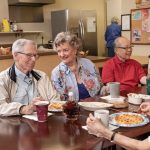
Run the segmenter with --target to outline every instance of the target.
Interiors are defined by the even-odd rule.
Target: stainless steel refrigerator
[[[64,32],[69,31],[72,33],[76,34],[80,39],[81,37],[83,47],[82,48],[83,51],[89,51],[89,55],[97,55],[97,36],[96,17],[96,11],[94,10],[74,10],[67,9],[63,10],[51,11],[51,18],[52,36],[52,40],[54,40],[54,39],[57,34],[58,33],[64,31]]]

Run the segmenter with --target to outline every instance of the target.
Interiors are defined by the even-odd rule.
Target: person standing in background
[[[105,37],[106,45],[108,53],[108,57],[113,57],[115,55],[114,50],[114,41],[116,38],[121,36],[121,26],[119,24],[119,19],[117,17],[113,17],[111,20],[111,25],[108,26],[105,33]]]

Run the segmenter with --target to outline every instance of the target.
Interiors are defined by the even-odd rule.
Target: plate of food
[[[51,102],[48,107],[48,111],[53,112],[62,112],[63,110],[63,104],[67,101],[53,101],[55,102]]]
[[[149,120],[145,115],[141,114],[134,113],[128,112],[123,112],[119,113],[115,113],[111,115],[110,114],[109,123],[116,126],[125,127],[134,127],[146,125],[148,122],[149,124]]]
[[[79,104],[78,102],[79,106],[86,110],[93,111],[98,110],[96,109],[101,109],[108,108],[113,106],[113,104],[106,103],[102,102],[79,102]]]

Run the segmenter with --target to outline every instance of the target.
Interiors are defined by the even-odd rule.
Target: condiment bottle
[[[18,29],[18,27],[16,21],[14,21],[13,24],[13,30],[15,33]]]
[[[9,21],[5,18],[3,19],[2,20],[2,32],[10,32],[10,26]]]
[[[68,100],[70,101],[74,101],[73,91],[72,93],[71,90],[68,94]]]
[[[72,120],[76,120],[78,118],[79,112],[79,108],[78,104],[75,100],[73,94],[73,92],[69,92],[68,95],[68,100],[63,106],[64,113],[67,115],[67,119]]]

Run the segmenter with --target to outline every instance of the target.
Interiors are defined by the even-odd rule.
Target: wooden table
[[[82,126],[86,124],[86,119],[89,112],[85,111],[86,110],[81,110],[81,114],[78,120],[74,122],[68,121],[67,122],[66,118],[63,113],[56,113],[52,116],[49,117],[48,122],[43,123],[39,123],[32,120],[26,119],[22,117],[16,116],[18,117],[8,117],[0,118],[0,149],[11,150],[92,150],[96,146],[99,144],[102,148],[108,147],[113,144],[112,143],[102,138],[98,138],[94,136],[89,134],[86,130],[82,129]],[[150,132],[150,124],[141,127],[131,128],[122,128],[116,129],[122,134],[131,137],[137,137],[149,132]],[[134,92],[141,93],[145,93],[145,87],[141,87],[141,88],[134,89]],[[116,109],[116,113],[118,111],[127,111],[127,109]],[[125,95],[129,92],[122,92],[122,95]]]

